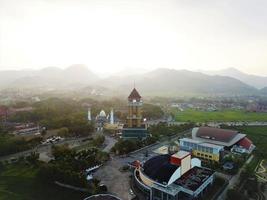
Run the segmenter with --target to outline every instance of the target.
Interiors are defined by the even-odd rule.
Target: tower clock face
[[[136,101],[136,99],[133,99],[134,104]]]

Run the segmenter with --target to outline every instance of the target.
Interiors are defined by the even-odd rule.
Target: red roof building
[[[218,145],[227,147],[231,147],[242,139],[246,137],[246,135],[234,130],[221,129],[217,128],[207,127],[197,127],[192,130],[192,137],[194,140],[198,140],[200,141]]]
[[[253,144],[251,140],[250,140],[246,137],[242,139],[236,144],[248,150],[250,149]]]
[[[0,109],[0,118],[7,118],[7,117],[9,113],[8,108],[7,108],[3,106],[1,106]]]
[[[141,97],[137,90],[134,88],[128,97],[128,100],[134,100],[132,99],[139,100],[141,99]]]
[[[252,141],[247,138],[246,136],[247,135],[235,130],[222,129],[209,127],[197,127],[192,129],[192,139],[195,140],[202,142],[218,145],[222,146],[226,149],[240,153],[251,153],[255,147],[255,145],[253,145]]]

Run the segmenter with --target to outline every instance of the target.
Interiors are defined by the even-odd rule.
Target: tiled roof
[[[238,131],[229,130],[216,128],[206,127],[200,127],[197,132],[196,135],[198,137],[205,138],[218,141],[225,142],[230,142],[232,139],[238,135]]]
[[[244,138],[237,143],[238,145],[243,147],[244,148],[248,150],[248,148],[249,150],[252,144],[252,141],[250,140],[246,137]]]
[[[134,88],[128,97],[128,99],[140,99],[141,97],[137,90]]]
[[[0,116],[4,116],[7,115],[8,109],[5,107],[0,107]]]
[[[192,139],[207,143],[209,143],[217,145],[229,147],[235,144],[245,137],[247,136],[237,131],[230,130],[224,129],[215,128],[207,127],[197,127],[192,129]]]

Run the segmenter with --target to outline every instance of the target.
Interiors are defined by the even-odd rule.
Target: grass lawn
[[[64,189],[55,185],[48,186],[41,183],[36,180],[36,175],[39,169],[19,164],[14,164],[10,165],[4,167],[4,169],[0,169],[0,200],[81,200],[88,195],[86,195],[72,190]]]
[[[214,121],[219,122],[240,121],[244,121],[248,122],[253,121],[267,121],[267,113],[259,113],[249,112],[237,110],[232,110],[212,111],[210,112],[206,111],[190,110],[187,110],[183,111],[174,111],[176,121],[180,121],[185,122],[189,121],[194,122],[205,122]]]

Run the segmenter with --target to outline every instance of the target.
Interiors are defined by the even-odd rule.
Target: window
[[[164,193],[163,194],[163,200],[167,200],[167,198],[168,194]]]

